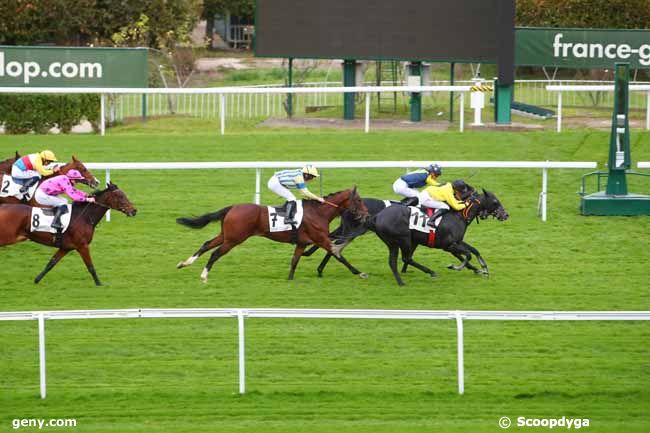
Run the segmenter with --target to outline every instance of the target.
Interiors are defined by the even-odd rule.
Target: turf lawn
[[[500,432],[497,422],[501,416],[537,418],[590,418],[589,432],[646,432],[650,430],[650,322],[471,322],[465,324],[466,395],[456,395],[455,322],[255,319],[247,321],[247,395],[237,394],[237,322],[231,319],[168,320],[47,321],[48,399],[38,398],[37,322],[0,322],[0,432],[11,431],[13,418],[77,418],[77,428],[49,430],[84,432]],[[512,217],[506,223],[490,219],[470,228],[466,240],[480,250],[490,266],[490,279],[444,269],[454,258],[438,250],[419,249],[415,257],[440,273],[435,280],[413,269],[405,275],[406,287],[397,287],[387,265],[387,248],[371,233],[359,239],[344,251],[348,259],[371,277],[363,281],[333,262],[320,280],[314,271],[323,253],[301,260],[294,282],[286,281],[292,247],[256,237],[235,249],[216,264],[206,285],[198,279],[205,257],[188,269],[174,268],[220,229],[217,223],[196,231],[174,224],[175,217],[201,214],[234,203],[253,201],[254,170],[194,171],[112,171],[112,178],[140,210],[134,219],[114,212],[112,222],[99,224],[91,250],[103,287],[96,288],[78,255],[70,254],[37,286],[31,282],[55,251],[29,242],[0,249],[0,311],[158,307],[248,307],[529,310],[650,310],[648,283],[650,217],[583,217],[578,214],[580,170],[551,170],[549,181],[549,220],[544,224],[537,215],[537,200],[541,185],[541,170],[445,169],[444,179],[466,178],[472,185],[495,191]],[[0,136],[0,155],[51,148],[60,156],[75,154],[85,162],[296,160],[552,160],[607,162],[608,132],[586,130],[563,132],[370,132],[326,130],[276,130],[255,127],[254,121],[228,123],[228,135],[219,137],[216,122],[187,119],[163,119],[111,129],[107,136]],[[357,184],[363,197],[394,198],[390,186],[403,169],[341,170],[324,170],[324,192],[333,192]],[[632,132],[633,160],[650,160],[650,133]],[[650,184],[633,180],[629,189],[650,194]],[[280,202],[264,189],[264,203]]]

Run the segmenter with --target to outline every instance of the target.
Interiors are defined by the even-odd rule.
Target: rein
[[[324,200],[323,203],[333,207],[336,208],[340,208],[340,206],[334,203],[330,202],[326,200]]]

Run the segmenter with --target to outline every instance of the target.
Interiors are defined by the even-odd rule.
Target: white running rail
[[[638,168],[650,168],[650,162],[638,162]]]
[[[650,321],[650,311],[475,311],[381,310],[290,309],[235,308],[231,309],[196,308],[186,309],[143,309],[44,311],[20,312],[0,312],[0,321],[38,320],[39,338],[40,395],[43,400],[46,396],[45,331],[45,320],[111,319],[162,318],[237,318],[238,323],[239,359],[239,393],[245,393],[245,320],[249,318],[365,319],[434,320],[455,320],[457,324],[457,360],[458,394],[464,394],[464,337],[463,320],[531,321]]]
[[[254,203],[261,204],[261,177],[263,168],[275,168],[302,167],[307,161],[252,161],[248,162],[240,161],[238,162],[173,162],[163,163],[159,162],[89,163],[84,165],[89,169],[105,169],[107,183],[111,178],[110,170],[158,170],[181,169],[256,169]],[[547,220],[548,169],[597,169],[597,162],[569,162],[547,161],[437,161],[437,163],[446,168],[490,168],[513,169],[542,169],[542,188],[538,200],[538,213],[543,221]],[[331,168],[405,168],[424,167],[429,165],[432,161],[308,161],[320,169]],[[110,210],[107,214],[107,220],[110,221]]]
[[[183,94],[191,94],[204,95],[219,94],[220,127],[221,135],[225,134],[226,95],[239,94],[299,94],[322,93],[365,93],[365,132],[369,132],[370,119],[369,115],[370,99],[372,93],[385,92],[413,92],[417,93],[432,92],[455,92],[460,94],[460,131],[464,132],[464,104],[465,94],[471,90],[469,85],[463,86],[368,86],[346,87],[268,87],[264,88],[256,87],[224,87],[202,88],[70,88],[35,87],[0,87],[0,93],[21,94],[97,94],[101,95],[100,106],[100,128],[101,136],[105,134],[106,94],[166,94],[170,95]]]
[[[558,92],[557,125],[557,132],[561,132],[562,126],[562,96],[563,92],[589,92],[593,91],[610,92],[614,92],[614,84],[608,85],[550,85],[546,86],[547,91],[552,92]],[[650,85],[630,85],[629,88],[630,92],[647,92],[646,113],[646,129],[650,131]]]

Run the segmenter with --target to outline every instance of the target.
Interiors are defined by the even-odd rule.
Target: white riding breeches
[[[267,185],[269,189],[278,195],[282,197],[288,201],[296,201],[296,198],[292,192],[284,186],[280,184],[279,180],[276,176],[272,176],[269,180]]]
[[[21,170],[15,165],[13,165],[12,168],[11,175],[13,178],[22,179],[28,179],[36,177],[40,178],[41,176],[37,171],[33,170],[24,170],[26,171]]]
[[[435,200],[431,198],[431,196],[424,189],[418,196],[420,204],[426,207],[434,209],[445,209],[449,210],[450,208],[448,204],[444,202]]]
[[[51,206],[55,207],[62,206],[68,204],[67,200],[63,198],[56,196],[49,195],[45,193],[41,190],[37,189],[35,196],[36,202],[42,205]]]
[[[401,195],[405,197],[418,197],[420,193],[418,190],[410,188],[406,182],[403,179],[399,178],[393,183],[393,189],[395,193]]]

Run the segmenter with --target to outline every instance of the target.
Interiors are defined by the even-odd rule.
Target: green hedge
[[[4,125],[6,133],[16,134],[33,132],[38,133],[45,133],[51,128],[56,126],[64,133],[69,132],[73,126],[79,123],[84,119],[89,120],[97,130],[97,122],[99,118],[100,102],[100,96],[88,94],[60,95],[24,95],[2,94],[0,98],[0,123]]]

